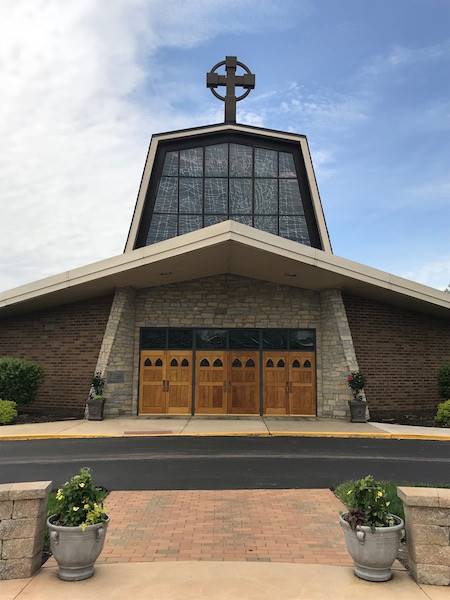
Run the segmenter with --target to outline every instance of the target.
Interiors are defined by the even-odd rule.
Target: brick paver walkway
[[[329,490],[251,490],[245,491],[161,491],[111,492],[107,500],[107,511],[112,516],[104,550],[99,560],[105,562],[136,562],[170,560],[191,560],[262,561],[312,563],[335,565],[351,565],[338,522],[338,513],[343,507]]]

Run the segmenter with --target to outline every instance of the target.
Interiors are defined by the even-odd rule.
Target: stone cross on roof
[[[244,99],[255,86],[255,76],[245,64],[237,60],[236,56],[226,56],[225,60],[218,63],[207,74],[207,80],[206,84],[211,90],[215,97],[225,102],[225,123],[236,123],[236,105],[237,101]],[[215,90],[220,86],[226,87],[226,94],[224,97]],[[236,87],[242,87],[245,91],[240,96],[236,96]],[[222,75],[216,72],[221,66],[225,66],[226,75]],[[236,75],[237,66],[241,68],[246,72],[242,75]]]

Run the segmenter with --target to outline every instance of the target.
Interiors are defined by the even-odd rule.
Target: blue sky
[[[443,289],[450,281],[450,4],[449,0],[333,0],[261,2],[249,0],[170,2],[136,0],[110,2],[108,12],[101,2],[82,0],[64,3],[42,0],[35,3],[5,1],[0,10],[3,45],[0,51],[0,82],[7,91],[0,113],[0,133],[4,142],[0,151],[0,167],[7,176],[0,185],[0,290],[122,252],[151,133],[220,121],[224,110],[205,87],[205,72],[227,54],[235,54],[256,72],[256,90],[238,106],[238,121],[307,134],[333,246],[336,254]]]

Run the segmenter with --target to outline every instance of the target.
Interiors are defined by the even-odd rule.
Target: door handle
[[[289,393],[289,382],[286,382],[285,387],[285,392],[288,393]]]

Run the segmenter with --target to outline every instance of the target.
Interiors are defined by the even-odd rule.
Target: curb
[[[441,436],[429,434],[368,432],[333,432],[321,431],[317,432],[309,431],[300,431],[244,432],[203,432],[181,433],[167,433],[163,432],[135,434],[133,433],[127,434],[123,433],[87,434],[66,433],[56,434],[20,434],[0,436],[0,441],[16,441],[47,440],[82,439],[123,438],[137,438],[146,437],[150,438],[159,437],[294,437],[317,438],[365,439],[384,439],[407,440],[437,441],[450,442],[450,435],[445,435]]]

